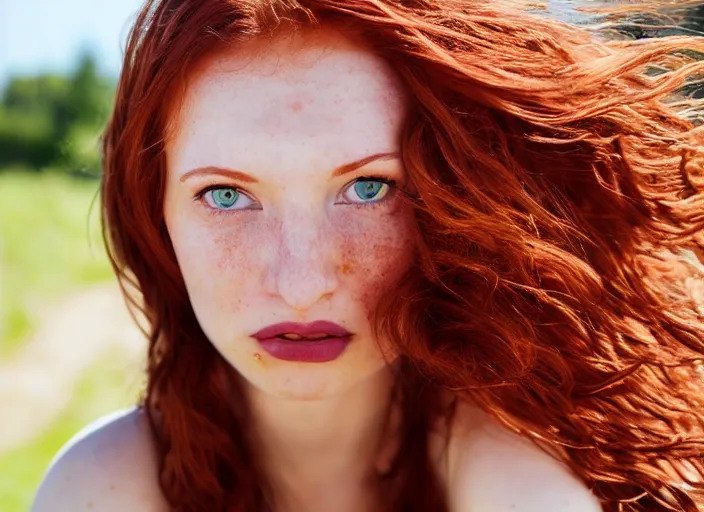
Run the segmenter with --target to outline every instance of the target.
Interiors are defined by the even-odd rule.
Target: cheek
[[[262,229],[253,229],[253,223],[249,222],[234,223],[225,221],[220,224],[214,223],[207,225],[194,219],[180,218],[169,229],[172,241],[185,283],[194,308],[203,314],[212,311],[239,309],[242,303],[242,296],[248,285],[248,281],[255,273],[257,263],[260,259],[253,249],[262,246]]]
[[[371,220],[350,217],[343,224],[341,242],[340,276],[345,282],[346,287],[362,305],[368,317],[375,308],[384,292],[393,286],[412,265],[415,253],[413,214],[409,207],[407,211],[398,210]]]

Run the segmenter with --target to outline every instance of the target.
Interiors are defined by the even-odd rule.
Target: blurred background
[[[141,0],[98,2],[90,0],[0,0],[0,419],[0,512],[23,512],[29,510],[32,496],[48,464],[61,446],[89,422],[105,414],[134,403],[141,389],[144,340],[134,327],[121,298],[102,245],[97,197],[100,171],[98,140],[110,109],[125,40]]]
[[[95,418],[135,403],[143,384],[142,364],[146,345],[127,313],[101,243],[97,197],[100,175],[99,138],[111,106],[125,40],[141,0],[98,2],[91,0],[0,0],[0,418],[0,512],[28,511],[34,491],[53,456],[68,439]],[[704,34],[704,2],[694,6],[673,26],[665,20],[637,19],[652,26],[648,30],[626,22],[613,27],[623,37],[638,38],[660,33]],[[545,8],[535,7],[544,14],[579,24],[587,18],[573,11],[573,1],[551,0]],[[701,84],[691,84],[687,93],[704,96]]]

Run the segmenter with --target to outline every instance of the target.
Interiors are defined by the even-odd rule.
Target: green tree
[[[10,80],[0,99],[0,166],[17,165],[40,171],[48,167],[59,167],[72,174],[95,176],[100,170],[99,147],[99,137],[108,115],[114,87],[111,81],[99,73],[96,58],[91,52],[85,51],[80,54],[74,71],[67,76],[52,74],[42,74],[31,77],[15,77]]]
[[[96,175],[100,172],[99,138],[103,127],[107,119],[113,95],[113,84],[99,74],[95,57],[91,53],[85,52],[80,56],[75,70],[68,80],[68,91],[63,109],[57,113],[56,124],[57,131],[56,135],[60,145],[59,164],[67,168],[71,173],[78,174]]]
[[[58,104],[64,101],[68,84],[63,76],[45,74],[34,77],[18,77],[11,79],[2,96],[0,107],[0,164],[11,164],[39,168],[49,165],[56,155],[55,125],[54,112]]]

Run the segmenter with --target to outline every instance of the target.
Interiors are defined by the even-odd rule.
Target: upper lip
[[[335,337],[344,337],[351,336],[351,333],[336,323],[321,320],[306,324],[291,322],[284,322],[268,326],[251,335],[254,338],[259,340],[271,338],[288,334],[295,334],[303,338],[323,334]]]

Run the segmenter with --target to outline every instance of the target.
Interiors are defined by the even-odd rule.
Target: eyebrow
[[[206,166],[196,168],[185,173],[180,177],[180,183],[195,176],[217,175],[227,177],[248,183],[258,183],[257,179],[246,173],[238,170],[216,166]],[[400,153],[396,152],[387,152],[374,154],[352,162],[344,164],[336,168],[332,173],[332,177],[338,177],[354,171],[375,161],[396,159],[400,158]]]

